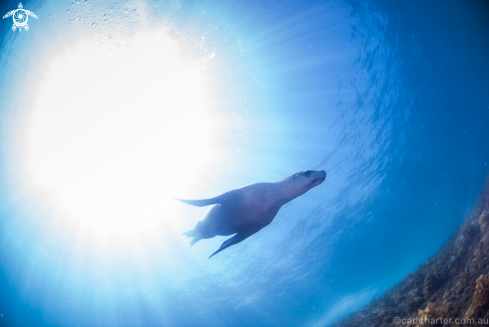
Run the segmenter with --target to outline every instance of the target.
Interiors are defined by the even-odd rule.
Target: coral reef
[[[461,327],[484,326],[489,326],[489,178],[479,201],[465,221],[437,254],[409,275],[401,282],[360,310],[334,324],[333,327],[382,326],[453,326]]]

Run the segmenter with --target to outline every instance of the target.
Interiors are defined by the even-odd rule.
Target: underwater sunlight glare
[[[205,68],[200,62],[188,58],[165,31],[161,30],[150,35],[142,35],[129,42],[98,42],[94,39],[87,39],[64,51],[47,64],[45,73],[31,108],[21,115],[18,139],[19,147],[16,166],[20,166],[19,176],[24,186],[23,191],[59,223],[69,223],[70,227],[100,237],[148,232],[161,225],[163,220],[170,224],[175,222],[177,206],[173,198],[188,188],[212,157],[211,138],[213,124],[207,90]]]

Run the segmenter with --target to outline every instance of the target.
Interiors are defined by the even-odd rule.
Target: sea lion
[[[201,239],[207,239],[219,235],[224,236],[237,234],[225,241],[217,251],[212,254],[209,258],[230,246],[239,243],[271,223],[281,207],[285,204],[310,190],[324,181],[326,177],[326,172],[309,170],[299,172],[291,176],[276,182],[268,183],[259,183],[253,184],[227,192],[214,198],[198,200],[191,200],[175,199],[198,207],[214,205],[202,220],[197,223],[194,229],[182,234],[194,239],[190,242],[191,246]]]

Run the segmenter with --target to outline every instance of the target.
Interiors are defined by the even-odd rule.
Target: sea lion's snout
[[[324,170],[320,170],[319,172],[318,170],[318,179],[322,180],[321,181],[321,184],[326,178],[327,174]]]
[[[312,176],[313,180],[311,184],[311,187],[314,187],[320,184],[325,180],[327,175],[325,171],[323,170],[319,170],[321,171],[312,171],[311,178]]]

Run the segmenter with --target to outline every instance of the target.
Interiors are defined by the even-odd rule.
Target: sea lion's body
[[[280,181],[271,183],[257,183],[227,192],[214,198],[202,200],[179,200],[185,203],[197,206],[214,205],[203,219],[197,223],[194,229],[183,234],[194,238],[191,242],[191,246],[201,239],[211,238],[217,235],[225,236],[237,234],[223,243],[219,249],[211,257],[226,248],[238,243],[257,232],[271,223],[281,207],[288,202],[323,182],[326,177],[325,171],[304,171],[293,175]]]

